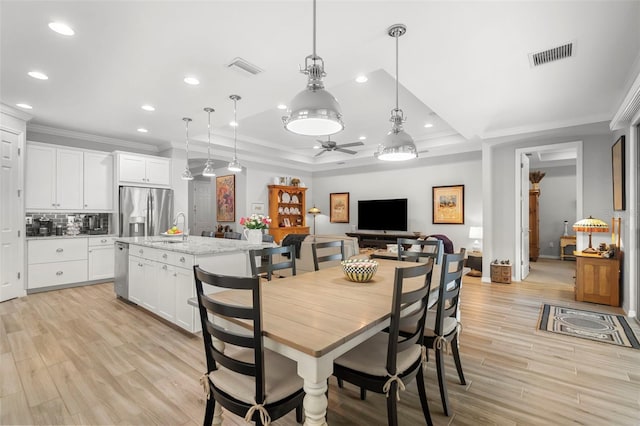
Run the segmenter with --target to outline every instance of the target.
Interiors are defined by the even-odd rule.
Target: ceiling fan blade
[[[355,151],[349,150],[341,148],[337,148],[334,150],[339,151],[344,153],[353,154],[351,155],[358,153]]]
[[[360,141],[359,142],[355,142],[346,144],[341,144],[337,146],[339,147],[345,147],[360,146],[364,145],[364,143]]]
[[[315,155],[313,156],[316,157],[317,157],[325,153],[326,152],[327,152],[324,148],[323,150],[319,152]]]

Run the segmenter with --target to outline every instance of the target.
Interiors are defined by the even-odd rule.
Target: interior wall
[[[331,174],[314,175],[313,185],[314,193],[313,203],[323,212],[316,217],[317,234],[338,234],[355,231],[357,227],[358,207],[358,200],[408,198],[408,232],[417,231],[428,234],[445,234],[453,241],[456,250],[462,247],[470,248],[473,242],[468,236],[470,226],[482,226],[482,175],[481,152],[476,152],[468,156],[458,156],[460,159],[438,157],[422,159],[401,169],[377,170],[363,170],[356,173],[335,171]],[[432,186],[465,185],[465,195],[464,200],[465,220],[463,225],[443,224],[432,224]],[[348,224],[340,223],[330,223],[329,208],[329,197],[332,192],[349,192],[350,208],[350,220]]]
[[[535,170],[539,170],[547,174],[540,183],[539,210],[539,244],[541,257],[560,258],[559,241],[564,232],[564,221],[568,221],[568,235],[576,235],[571,227],[577,221],[576,214],[576,165],[571,166],[553,167],[544,168],[536,167]]]

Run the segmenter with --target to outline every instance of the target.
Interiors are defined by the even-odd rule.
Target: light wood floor
[[[30,295],[0,304],[0,424],[201,424],[204,404],[198,379],[205,368],[201,338],[178,331],[140,309],[115,299],[110,283]],[[448,364],[449,394],[453,410],[451,418],[443,416],[432,362],[425,373],[431,411],[436,425],[534,424],[640,425],[640,351],[537,331],[536,327],[541,303],[552,302],[594,310],[621,312],[604,306],[573,302],[573,295],[566,285],[540,285],[535,283],[487,284],[466,276],[463,288],[461,354],[468,385],[459,386],[452,362]],[[386,407],[383,396],[370,393],[366,402],[360,401],[357,389],[349,386],[340,391],[331,379],[328,420],[331,425],[377,425],[386,423]],[[399,409],[401,425],[423,424],[415,383],[410,383],[402,394]],[[226,413],[225,424],[243,425],[245,421]],[[295,425],[294,415],[290,414],[275,424]],[[638,337],[638,327],[631,321]]]

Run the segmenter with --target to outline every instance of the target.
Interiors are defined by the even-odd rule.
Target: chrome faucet
[[[186,216],[184,212],[178,212],[174,220],[173,226],[178,226],[178,220],[181,216],[183,219],[182,237],[183,241],[186,241],[188,237],[188,233],[186,229],[185,230],[186,224]]]

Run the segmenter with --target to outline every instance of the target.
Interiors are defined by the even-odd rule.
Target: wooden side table
[[[511,283],[512,265],[510,264],[491,264],[491,269],[490,273],[492,282],[501,283]]]
[[[564,249],[568,246],[576,246],[576,237],[575,235],[573,236],[562,236],[560,239],[560,259],[563,260],[568,257],[568,258],[575,259],[575,256],[571,254],[566,254]]]
[[[576,274],[575,297],[576,301],[583,301],[614,306],[620,306],[620,267],[622,254],[619,251],[614,258],[606,258],[602,257],[598,254],[590,254],[574,251],[576,258]]]

